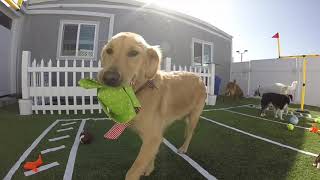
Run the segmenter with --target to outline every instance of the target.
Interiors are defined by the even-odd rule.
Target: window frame
[[[74,20],[61,20],[60,23],[58,39],[57,52],[57,58],[60,59],[91,59],[96,60],[97,58],[98,43],[99,25],[100,23],[97,21],[92,21]],[[91,57],[78,56],[79,39],[80,35],[80,29],[82,28],[78,28],[82,25],[91,25],[95,26],[95,30],[93,48],[93,56]],[[61,54],[62,50],[63,34],[63,26],[70,24],[78,25],[77,37],[76,44],[76,55],[74,56],[62,56]]]
[[[213,42],[205,41],[200,39],[194,38],[192,38],[191,49],[191,65],[194,66],[208,66],[208,63],[204,63],[204,45],[207,45],[211,46],[211,56],[209,64],[213,63],[214,51],[213,52],[214,48],[214,44]],[[201,44],[202,50],[202,55],[201,64],[197,63],[194,62],[194,43],[198,43]]]

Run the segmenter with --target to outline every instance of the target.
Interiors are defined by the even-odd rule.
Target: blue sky
[[[153,2],[161,6],[183,12],[211,23],[215,26],[230,34],[234,37],[233,41],[234,61],[240,61],[240,56],[234,51],[247,49],[249,51],[244,56],[244,61],[249,60],[275,58],[277,57],[277,44],[276,39],[271,38],[276,32],[280,32],[281,51],[282,55],[315,54],[320,54],[320,0],[198,0],[194,1],[178,0],[157,0]],[[142,0],[149,2],[153,0]]]

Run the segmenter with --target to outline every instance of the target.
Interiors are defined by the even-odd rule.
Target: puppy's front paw
[[[153,172],[154,168],[154,163],[153,163],[147,167],[146,170],[143,175],[146,176],[148,176]]]
[[[181,146],[178,150],[178,153],[183,154],[185,154],[187,152],[187,148],[185,146]]]

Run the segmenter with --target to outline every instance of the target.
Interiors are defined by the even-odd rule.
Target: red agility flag
[[[131,123],[119,124],[121,123],[116,123],[104,136],[105,139],[108,139],[113,140],[118,139],[118,138],[130,124]]]
[[[277,32],[276,34],[271,37],[273,38],[279,38],[279,33]]]

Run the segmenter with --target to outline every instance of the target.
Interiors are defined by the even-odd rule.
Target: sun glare
[[[195,1],[175,0],[139,0],[146,3],[148,4],[146,5],[154,4],[164,8],[177,11],[200,19],[204,21],[206,21],[219,28],[222,29],[227,32],[230,32],[231,29],[229,24],[231,15],[230,16],[231,9],[231,5],[230,0],[218,1],[220,0],[199,0]]]

